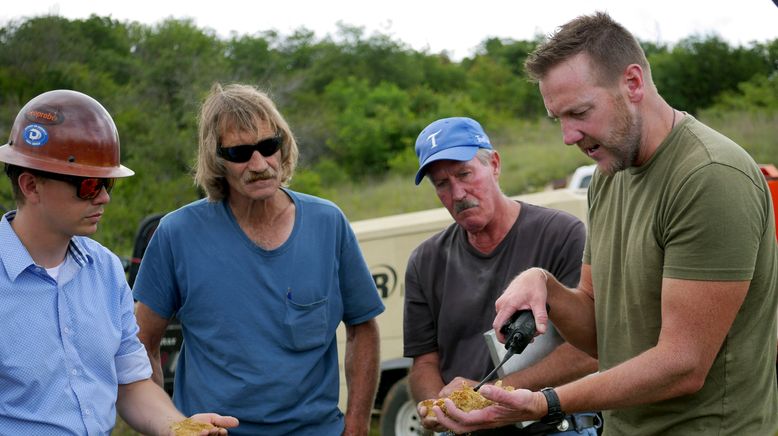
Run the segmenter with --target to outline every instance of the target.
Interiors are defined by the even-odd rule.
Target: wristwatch
[[[566,414],[562,411],[559,399],[554,389],[550,387],[545,387],[540,392],[545,396],[548,406],[548,411],[547,415],[541,418],[541,422],[551,425],[556,425],[564,421]]]

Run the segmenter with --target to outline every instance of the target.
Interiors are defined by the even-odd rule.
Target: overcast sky
[[[662,43],[673,43],[688,36],[717,34],[733,45],[745,45],[753,41],[768,41],[778,38],[778,8],[773,0],[714,1],[706,0],[658,0],[639,2],[620,0],[587,1],[575,0],[481,0],[475,1],[445,0],[390,0],[378,2],[369,0],[297,0],[251,1],[219,0],[215,1],[145,0],[37,0],[33,1],[3,0],[0,9],[0,24],[32,16],[54,14],[69,18],[85,18],[93,14],[154,25],[167,17],[192,18],[198,27],[214,29],[220,37],[228,37],[232,31],[242,34],[252,34],[268,30],[277,30],[284,36],[303,26],[314,31],[319,38],[335,32],[337,22],[364,27],[368,35],[376,31],[389,35],[415,49],[437,53],[446,50],[456,59],[471,55],[478,44],[488,37],[495,37],[528,40],[539,34],[548,34],[558,26],[578,15],[604,10],[643,40]]]

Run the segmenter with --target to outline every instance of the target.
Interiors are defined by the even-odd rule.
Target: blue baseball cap
[[[488,137],[479,123],[471,118],[461,117],[451,117],[437,120],[427,126],[418,136],[415,146],[415,151],[419,159],[420,166],[415,178],[416,186],[420,183],[426,173],[427,166],[435,161],[442,160],[469,161],[475,157],[478,148],[493,149]]]

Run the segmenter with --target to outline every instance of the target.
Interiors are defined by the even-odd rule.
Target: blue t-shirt
[[[0,225],[0,434],[29,435],[50,435],[73,434],[109,435],[114,425],[116,415],[117,385],[133,383],[151,377],[151,368],[145,349],[137,337],[138,328],[133,312],[133,300],[118,258],[103,246],[89,238],[76,236],[71,239],[64,262],[60,267],[57,281],[42,267],[37,265],[11,226],[16,213],[12,211],[3,215]]]
[[[174,402],[185,415],[208,411],[236,416],[242,423],[229,434],[273,435],[292,434],[340,434],[344,426],[342,413],[338,408],[339,380],[336,329],[341,321],[349,325],[365,322],[380,314],[384,308],[350,225],[340,210],[331,202],[307,195],[285,190],[295,203],[296,210],[294,227],[287,241],[275,250],[264,250],[251,241],[241,229],[226,202],[196,201],[164,217],[147,249],[134,287],[135,297],[163,317],[176,316],[181,322],[184,341],[175,373]]]

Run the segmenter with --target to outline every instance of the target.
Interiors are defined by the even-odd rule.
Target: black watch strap
[[[547,387],[540,390],[540,392],[545,396],[548,407],[548,411],[547,415],[541,418],[541,422],[552,425],[560,424],[564,420],[566,415],[562,410],[558,396],[553,388]]]

